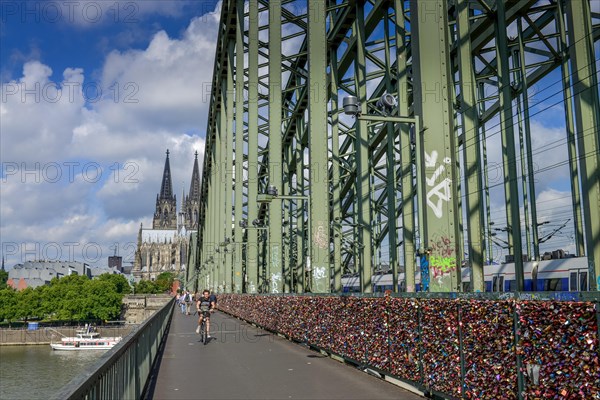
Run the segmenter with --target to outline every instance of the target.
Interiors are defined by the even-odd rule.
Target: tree
[[[40,313],[40,304],[41,300],[38,291],[33,288],[29,287],[17,293],[16,304],[16,311],[15,313],[17,318],[22,318],[26,320],[32,317],[38,317],[42,316]]]
[[[131,293],[131,287],[128,280],[126,279],[124,275],[118,274],[112,274],[106,273],[97,277],[98,280],[103,281],[109,282],[113,284],[117,293],[122,294],[127,294]]]
[[[3,289],[7,287],[7,283],[6,283],[8,279],[8,272],[2,269],[1,271],[0,269],[0,290]]]
[[[120,316],[122,303],[122,295],[116,291],[114,284],[111,280],[105,279],[93,279],[86,286],[86,290],[84,302],[87,313],[86,319],[93,319],[112,320],[116,319]]]
[[[87,319],[88,314],[86,310],[85,298],[86,294],[86,284],[90,281],[86,276],[74,275],[71,275],[60,278],[53,278],[49,286],[52,288],[52,294],[55,310],[54,318],[61,320],[82,320]]]
[[[0,321],[8,320],[9,322],[17,319],[16,315],[17,293],[14,289],[8,287],[0,290]]]
[[[135,293],[138,294],[153,294],[160,293],[160,291],[156,284],[154,282],[146,280],[140,280],[135,286]]]
[[[170,292],[174,282],[175,276],[173,273],[169,272],[163,272],[157,276],[155,283],[159,290],[159,293]]]
[[[50,284],[34,288],[28,288],[22,291],[18,292],[10,288],[0,289],[0,321],[7,319],[9,321],[21,318],[39,317],[51,320],[77,320],[81,321],[93,319],[112,320],[119,318],[121,311],[123,294],[130,291],[129,283],[122,275],[106,274],[91,280],[85,276],[71,275],[60,278],[53,278]],[[156,293],[157,287],[150,282],[153,285],[147,288],[155,290],[146,293]]]

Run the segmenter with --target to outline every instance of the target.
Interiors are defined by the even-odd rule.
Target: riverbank
[[[0,329],[0,346],[40,345],[48,345],[52,342],[58,342],[63,337],[68,336],[73,337],[76,333],[77,327],[40,327],[39,329],[33,330],[29,330],[25,328],[21,329]],[[102,337],[120,336],[125,337],[135,329],[138,325],[129,324],[117,326],[96,327]]]

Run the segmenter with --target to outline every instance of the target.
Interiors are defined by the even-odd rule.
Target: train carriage
[[[568,258],[523,262],[524,276],[524,291],[589,291],[589,273],[587,257],[573,257]],[[484,265],[485,292],[507,292],[516,291],[515,263],[505,263],[496,265]],[[372,276],[373,292],[378,293],[393,289],[392,276],[389,272],[385,274],[376,274]],[[343,292],[347,293],[360,292],[360,277],[356,274],[343,276],[342,280]],[[465,293],[471,291],[470,269],[464,266],[461,271],[461,278],[462,288]],[[405,274],[401,272],[398,276],[399,291],[404,292],[406,288]],[[417,267],[415,278],[416,291],[420,291],[420,272]]]

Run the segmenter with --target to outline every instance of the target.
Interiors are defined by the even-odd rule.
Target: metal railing
[[[300,295],[266,294],[260,295],[220,294],[219,309],[237,317],[370,371],[405,383],[419,391],[440,398],[477,398],[481,399],[551,397],[556,393],[566,399],[571,395],[582,398],[596,398],[600,393],[597,377],[600,370],[597,363],[599,311],[599,292],[542,292],[530,293],[517,292],[513,293],[404,293],[385,296],[370,294],[310,294]]]
[[[165,338],[169,328],[174,307],[174,299],[171,299],[165,306],[158,310],[136,330],[131,333],[83,373],[70,382],[51,398],[55,400],[76,399],[85,399],[89,400],[98,399],[140,399],[144,393],[161,344]]]

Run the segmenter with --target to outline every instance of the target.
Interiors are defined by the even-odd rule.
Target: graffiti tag
[[[279,293],[279,289],[281,280],[282,280],[282,276],[281,272],[279,272],[271,275],[271,292],[274,293]]]
[[[324,279],[326,276],[326,271],[324,267],[316,267],[313,271],[313,277],[316,279]]]
[[[456,258],[452,257],[430,256],[430,263],[434,271],[434,276],[450,273],[456,269]]]
[[[324,249],[328,247],[328,242],[324,224],[320,221],[318,227],[316,231],[313,235],[313,240],[315,247],[322,249]]]
[[[434,277],[439,277],[441,283],[441,277],[447,274],[451,273],[457,269],[457,260],[455,256],[455,251],[453,242],[449,237],[436,235],[432,238],[431,245],[431,249],[430,264]]]
[[[439,165],[430,177],[426,177],[426,183],[429,189],[426,196],[427,203],[437,218],[441,218],[443,215],[443,208],[444,202],[448,202],[451,197],[451,186],[452,180],[448,178],[445,178],[440,182],[436,184],[436,182],[445,171],[445,165]],[[432,168],[436,166],[438,154],[434,149],[430,155],[425,152],[425,167]],[[448,156],[442,161],[446,164],[450,164],[451,160]]]

